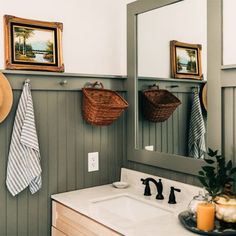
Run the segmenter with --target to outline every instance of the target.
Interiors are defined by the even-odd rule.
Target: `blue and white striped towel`
[[[40,154],[37,135],[35,125],[33,103],[29,83],[24,83],[23,90],[21,95],[16,113],[12,135],[8,159],[7,172],[6,184],[8,189],[13,196],[16,195],[29,186],[29,188],[32,194],[36,192],[41,188],[42,182],[41,177]]]
[[[203,119],[201,107],[199,99],[199,95],[197,91],[195,91],[194,94],[193,102],[192,106],[190,122],[189,134],[188,143],[189,156],[196,158],[204,158],[204,153],[206,152],[205,141],[205,136],[204,136],[206,131],[205,128],[204,119]]]

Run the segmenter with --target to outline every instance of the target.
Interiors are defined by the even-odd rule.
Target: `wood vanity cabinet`
[[[93,220],[67,207],[62,204],[55,201],[53,201],[52,204],[52,232],[51,236],[120,236],[122,235]]]
[[[54,236],[65,236],[67,235],[62,232],[58,230],[54,227],[52,225],[51,230],[51,235]]]

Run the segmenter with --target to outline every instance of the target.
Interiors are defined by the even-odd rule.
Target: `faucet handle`
[[[149,183],[150,182],[145,179],[141,178],[142,184],[146,185],[145,186],[144,195],[147,196],[151,196],[151,192],[149,184]]]
[[[169,200],[168,203],[171,204],[176,204],[176,200],[174,191],[181,192],[181,190],[173,187],[171,187],[170,190]]]
[[[160,178],[159,181],[157,184],[157,194],[156,199],[161,200],[165,199],[164,198],[163,193],[162,195],[163,190],[163,186]]]
[[[174,191],[181,192],[181,189],[174,188]]]

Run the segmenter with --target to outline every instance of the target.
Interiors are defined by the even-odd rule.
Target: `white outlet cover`
[[[92,153],[88,153],[88,172],[97,171],[99,170],[99,153],[97,152],[90,152]]]
[[[152,151],[154,151],[154,146],[152,145],[148,146],[145,146],[145,150]]]

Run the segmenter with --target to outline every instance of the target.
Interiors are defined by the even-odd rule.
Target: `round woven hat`
[[[5,117],[6,118],[10,111],[12,106],[13,100],[13,96],[11,87],[6,77],[1,73],[0,74],[0,123],[4,121]]]
[[[207,112],[207,84],[205,84],[202,90],[202,102],[205,109]]]

